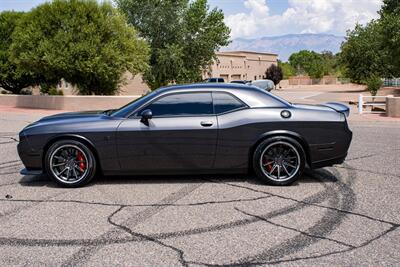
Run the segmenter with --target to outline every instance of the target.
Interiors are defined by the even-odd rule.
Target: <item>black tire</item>
[[[80,187],[90,182],[93,178],[96,172],[96,160],[91,150],[84,144],[78,141],[65,139],[56,142],[50,146],[45,157],[45,166],[47,175],[58,184],[64,187]],[[65,168],[67,168],[67,173],[60,171]],[[77,176],[71,175],[71,181],[69,178],[71,173],[73,173]],[[67,179],[61,177],[65,175]],[[54,167],[58,165],[62,165],[59,167]],[[75,158],[77,154],[79,158]],[[54,162],[58,160],[58,163]]]
[[[253,155],[253,168],[258,178],[265,183],[272,185],[276,185],[280,186],[289,185],[296,181],[302,174],[305,168],[306,158],[304,150],[300,143],[292,138],[284,136],[274,136],[263,141],[258,145]],[[280,178],[281,170],[284,175]]]

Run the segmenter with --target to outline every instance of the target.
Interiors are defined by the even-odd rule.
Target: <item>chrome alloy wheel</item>
[[[51,154],[50,159],[50,167],[51,171],[55,178],[59,180],[64,183],[75,183],[83,179],[87,175],[88,171],[88,157],[82,149],[75,145],[67,144],[59,147]]]
[[[259,163],[262,171],[269,179],[280,182],[286,181],[290,179],[296,175],[299,170],[300,166],[300,157],[299,153],[295,147],[291,144],[287,142],[283,141],[278,141],[270,144],[264,149],[261,155]]]

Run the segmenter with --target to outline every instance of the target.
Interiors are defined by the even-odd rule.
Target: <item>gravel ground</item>
[[[75,189],[59,188],[45,177],[22,176],[18,173],[22,167],[16,151],[16,139],[18,131],[28,123],[37,119],[44,114],[32,112],[27,113],[7,111],[0,114],[0,266],[74,265],[97,266],[173,266],[266,265],[271,264],[305,266],[337,265],[352,266],[400,265],[400,209],[399,200],[400,122],[373,122],[351,121],[350,125],[354,135],[348,158],[343,165],[306,172],[297,183],[289,187],[275,187],[262,185],[252,176],[211,176],[98,177],[87,187]]]

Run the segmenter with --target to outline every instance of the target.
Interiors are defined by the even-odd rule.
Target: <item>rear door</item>
[[[158,173],[168,171],[208,170],[212,168],[214,162],[218,128],[216,116],[214,114],[213,109],[211,92],[183,92],[164,95],[139,110],[133,118],[125,120],[120,126],[118,130],[118,147],[121,169],[125,171],[154,172]],[[144,109],[151,109],[153,116],[147,125],[141,122],[139,115]]]

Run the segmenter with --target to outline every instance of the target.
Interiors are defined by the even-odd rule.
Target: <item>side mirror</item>
[[[149,109],[145,109],[147,110],[143,110],[141,113],[141,122],[146,123],[144,124],[148,123],[148,120],[152,119],[152,111]]]

